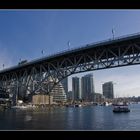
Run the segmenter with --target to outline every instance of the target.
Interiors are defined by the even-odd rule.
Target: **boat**
[[[111,103],[105,102],[101,104],[104,106],[111,106],[113,104]]]
[[[95,102],[94,101],[92,105],[95,106],[97,106],[99,104]]]
[[[82,105],[80,104],[69,104],[71,105],[66,105],[66,107],[82,107]]]
[[[113,112],[116,113],[126,112],[130,112],[130,109],[129,109],[127,104],[125,103],[121,103],[114,105]]]
[[[36,107],[33,105],[16,105],[18,106],[13,106],[10,108],[15,109],[32,109]]]
[[[10,108],[15,109],[26,109],[28,107],[21,105],[23,106],[13,106]]]

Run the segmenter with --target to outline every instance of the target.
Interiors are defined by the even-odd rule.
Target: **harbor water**
[[[130,106],[129,104],[130,112],[126,113],[113,113],[112,108],[112,106],[95,106],[73,107],[58,107],[42,110],[44,109],[33,110],[9,109],[2,111],[0,111],[0,130],[133,130],[140,130],[140,104],[131,104]]]

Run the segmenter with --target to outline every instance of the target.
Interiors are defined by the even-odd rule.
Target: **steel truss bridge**
[[[19,92],[23,92],[24,94],[28,94],[27,93],[32,95],[37,93],[44,92],[47,94],[51,93],[50,92],[56,84],[65,78],[73,74],[82,72],[98,70],[103,69],[133,65],[140,64],[140,34],[132,34],[134,35],[125,36],[113,39],[106,40],[101,42],[99,42],[92,44],[88,44],[79,48],[77,48],[69,50],[35,60],[26,63],[21,65],[19,65],[6,69],[0,71],[0,87],[7,89],[12,92],[13,90],[15,95],[19,93]]]

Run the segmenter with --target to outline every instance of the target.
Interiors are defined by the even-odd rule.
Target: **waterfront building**
[[[37,105],[44,105],[53,104],[53,96],[45,95],[33,95],[32,100],[32,104]]]
[[[94,93],[94,100],[92,101],[99,103],[100,103],[104,102],[104,96],[100,93]]]
[[[93,78],[93,74],[88,74],[84,76],[81,78],[81,87],[82,99],[86,101],[93,101],[93,98],[95,91]]]
[[[68,77],[66,77],[66,78],[61,81],[61,82],[66,94],[68,94]]]
[[[61,82],[59,82],[58,84],[57,82],[57,86],[56,84],[50,93],[50,95],[54,96],[53,97],[53,101],[56,102],[66,102],[67,100],[66,94],[63,86]]]
[[[70,101],[74,98],[72,98],[73,96],[72,95],[72,91],[68,91],[67,96],[67,100]]]
[[[112,99],[114,98],[114,93],[113,86],[113,82],[111,81],[109,82],[107,82],[102,85],[103,94],[105,98]]]
[[[10,107],[12,103],[12,101],[9,96],[9,92],[5,91],[7,90],[3,88],[0,88],[0,106],[3,107],[1,106],[5,107],[4,106]]]
[[[67,100],[66,94],[63,86],[61,82],[59,82],[58,81],[58,79],[52,79],[51,77],[49,78],[48,79],[50,83],[50,84],[45,87],[45,85],[46,85],[45,81],[43,84],[44,84],[42,88],[43,88],[44,86],[46,90],[53,88],[52,87],[54,88],[50,91],[49,95],[50,93],[50,96],[53,96],[53,102],[57,102],[58,103],[62,102],[66,102]],[[47,94],[42,90],[40,92],[39,90],[37,94]],[[54,82],[57,82],[58,82],[58,83],[54,86]]]
[[[76,101],[80,100],[80,81],[78,77],[72,77],[72,98],[75,102]]]

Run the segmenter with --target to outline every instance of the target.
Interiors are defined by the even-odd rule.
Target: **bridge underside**
[[[65,78],[73,74],[82,72],[91,71],[110,68],[131,65],[140,64],[140,41],[135,42],[131,41],[128,41],[124,43],[117,43],[113,45],[105,45],[101,47],[97,47],[90,49],[88,49],[82,52],[82,51],[78,54],[73,53],[73,54],[65,56],[55,60],[49,61],[50,62],[45,61],[41,63],[35,64],[26,68],[23,68],[16,71],[4,73],[5,74],[0,75],[0,87],[6,88],[10,93],[17,94],[21,93],[20,94],[22,97],[30,95],[44,93],[49,94],[50,92],[56,84]]]

